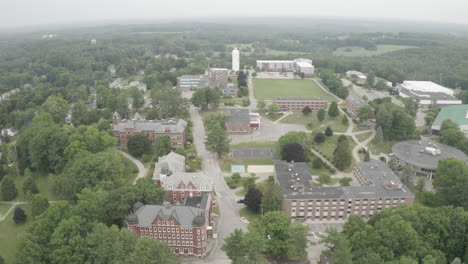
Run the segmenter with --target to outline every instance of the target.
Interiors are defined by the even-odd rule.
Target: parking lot
[[[274,158],[275,154],[274,149],[270,148],[236,148],[238,149],[233,149],[232,153],[232,157],[236,159],[241,159],[270,158]]]

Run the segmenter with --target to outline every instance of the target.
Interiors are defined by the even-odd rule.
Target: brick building
[[[302,111],[307,105],[311,110],[315,111],[324,108],[322,109],[327,109],[328,107],[328,101],[325,100],[320,98],[275,98],[272,103],[277,105],[280,107],[281,111]]]
[[[353,118],[358,118],[359,112],[359,108],[368,104],[365,100],[356,95],[352,93],[350,93],[346,99],[346,107],[348,112],[352,117]],[[374,119],[374,113],[372,112],[370,116],[370,119]]]
[[[225,117],[226,115],[225,124],[225,128],[227,133],[230,134],[249,134],[251,131],[250,123],[251,119],[250,117],[249,110],[240,108],[237,108],[233,109],[228,109],[224,111]]]
[[[210,227],[212,222],[211,215],[216,202],[214,201],[215,193],[212,180],[208,176],[203,173],[197,172],[185,172],[185,157],[181,155],[172,152],[169,154],[159,158],[158,162],[155,165],[155,169],[153,175],[153,179],[154,183],[159,185],[166,190],[169,201],[173,204],[182,204],[186,205],[190,204],[191,206],[201,208],[207,211],[208,224]]]
[[[187,139],[187,123],[185,120],[176,118],[169,118],[162,120],[144,120],[137,112],[132,120],[121,120],[119,115],[116,111],[113,115],[113,135],[117,137],[119,146],[123,147],[127,147],[129,137],[139,134],[145,135],[150,141],[152,143],[160,136],[169,136],[172,144],[173,148],[183,147]]]
[[[333,220],[338,221],[344,221],[351,215],[358,215],[368,218],[374,214],[386,208],[395,207],[401,204],[413,205],[414,200],[414,195],[407,187],[402,184],[398,178],[385,163],[379,161],[363,162],[357,163],[354,172],[357,182],[363,185],[357,186],[335,187],[312,187],[312,178],[306,163],[288,163],[284,161],[277,161],[275,165],[276,172],[275,179],[281,187],[284,199],[282,204],[282,208],[285,213],[295,219],[311,221]]]
[[[226,68],[210,68],[207,73],[208,79],[213,83],[214,83],[216,88],[222,88],[227,87],[228,81],[228,69]]]
[[[141,237],[147,237],[157,239],[167,243],[173,253],[182,256],[205,257],[207,252],[208,237],[207,222],[207,212],[202,209],[190,206],[182,205],[171,205],[169,202],[162,205],[147,205],[137,202],[134,206],[134,212],[128,216],[126,220],[127,228],[131,230]]]

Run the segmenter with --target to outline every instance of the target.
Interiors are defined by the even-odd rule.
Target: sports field
[[[300,98],[313,97],[321,98],[329,101],[336,100],[334,97],[327,93],[317,85],[314,81],[310,80],[289,80],[267,79],[253,79],[254,91],[254,96],[259,100],[271,100],[275,98],[282,97],[296,97]]]
[[[337,49],[333,54],[337,56],[341,56],[360,57],[381,55],[385,53],[397,51],[407,49],[414,48],[418,48],[415,46],[393,45],[377,45],[377,50],[367,50],[361,47],[342,47]]]

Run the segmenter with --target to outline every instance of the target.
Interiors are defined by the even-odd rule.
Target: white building
[[[364,85],[367,80],[367,78],[362,72],[356,71],[347,71],[346,73],[346,77],[350,79],[360,85]]]
[[[234,48],[233,52],[232,50],[232,70],[236,72],[240,70],[240,54],[238,49],[237,48]]]
[[[450,89],[429,81],[404,81],[399,87],[399,92],[400,96],[406,98],[410,97],[418,100],[421,106],[432,107],[440,107],[450,105],[457,105],[462,104],[462,101],[454,97],[454,91]]]
[[[312,60],[300,58],[295,60],[257,60],[257,67],[260,71],[275,72],[282,72],[295,71],[299,73],[303,72],[306,77],[310,77],[314,75],[315,68],[312,64]]]

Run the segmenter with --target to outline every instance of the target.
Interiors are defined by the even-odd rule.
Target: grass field
[[[325,142],[319,144],[314,142],[313,140],[313,145],[315,149],[319,151],[330,161],[332,161],[333,157],[333,153],[336,148],[338,144],[338,140],[339,136],[338,135],[334,135],[326,138]],[[351,137],[347,136],[351,151],[356,145],[356,144],[352,139]]]
[[[6,263],[14,263],[16,253],[19,245],[20,239],[25,233],[27,228],[31,225],[32,221],[31,213],[31,209],[30,205],[19,205],[25,212],[27,216],[26,222],[22,224],[15,224],[13,220],[13,213],[10,213],[8,217],[4,221],[0,222],[0,254],[4,259]]]
[[[325,130],[327,126],[330,126],[334,132],[344,132],[347,130],[347,126],[343,125],[341,121],[342,119],[342,115],[338,116],[334,118],[330,118],[327,114],[323,121],[319,121],[317,118],[317,110],[308,115],[303,115],[302,111],[297,111],[281,120],[279,122],[283,123],[296,124],[300,124],[307,125],[308,129],[313,130],[318,129]]]
[[[241,217],[245,217],[250,223],[252,221],[260,218],[260,214],[257,213],[250,210],[250,209],[246,207],[239,209],[239,214]]]
[[[391,52],[407,49],[414,48],[418,48],[415,46],[393,45],[377,45],[377,50],[367,50],[363,48],[359,47],[342,47],[337,49],[333,54],[337,56],[363,57],[368,56],[375,56],[380,55]]]
[[[301,98],[310,97],[316,97],[331,101],[336,100],[335,98],[327,93],[317,85],[314,81],[310,80],[289,80],[267,79],[253,79],[254,91],[254,96],[259,100],[271,100],[275,98],[282,97],[297,97]]]
[[[369,133],[365,133],[357,135],[356,134],[356,138],[361,142],[362,142],[368,138],[372,133],[373,132],[367,132]]]
[[[369,148],[374,155],[377,155],[381,153],[385,153],[387,154],[392,152],[392,145],[396,143],[395,141],[385,141],[381,143],[377,144],[375,144],[372,140],[368,146]]]

